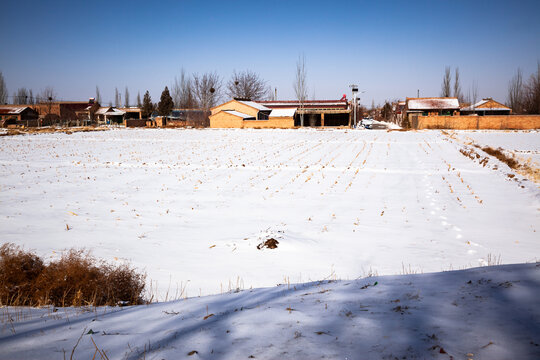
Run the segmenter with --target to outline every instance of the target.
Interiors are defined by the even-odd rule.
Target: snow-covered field
[[[482,146],[490,146],[494,148],[502,148],[525,161],[529,160],[534,163],[536,163],[536,167],[540,167],[540,151],[539,138],[540,136],[538,131],[463,131],[456,134],[465,141],[472,141]]]
[[[482,132],[327,130],[151,130],[147,129],[65,134],[49,134],[0,137],[0,241],[12,242],[52,259],[68,248],[88,248],[96,256],[112,262],[128,261],[148,273],[150,295],[179,300],[125,308],[0,308],[0,359],[85,358],[107,359],[245,358],[420,359],[540,359],[540,269],[539,264],[540,188],[476,147],[479,157],[460,153],[470,142],[535,155],[540,151],[539,132]],[[270,237],[279,241],[275,249],[256,247]],[[471,268],[477,266],[528,262],[532,264]],[[446,272],[438,271],[465,268],[469,270]]]
[[[143,129],[86,133],[30,135],[0,138],[0,226],[3,242],[11,242],[32,249],[45,258],[56,257],[63,250],[75,247],[91,249],[96,256],[113,262],[126,260],[148,273],[149,289],[162,299],[222,293],[232,289],[273,286],[279,283],[316,281],[322,279],[353,279],[371,274],[381,275],[467,268],[490,263],[514,263],[533,262],[539,258],[540,191],[536,185],[518,175],[512,179],[506,175],[512,171],[493,157],[485,166],[459,153],[462,144],[439,131],[397,132],[354,130],[153,130]],[[508,148],[540,151],[540,134],[536,132],[501,133],[495,132],[454,132],[460,136],[477,136],[487,143],[496,138],[495,146],[504,141]],[[279,241],[277,249],[257,249],[257,245],[271,236]]]
[[[65,308],[55,309],[1,308],[0,359],[250,359],[475,359],[540,359],[540,309],[537,304],[540,293],[540,267],[537,263],[480,268],[442,273],[378,277],[347,281],[326,281],[268,288],[163,303],[122,308]]]

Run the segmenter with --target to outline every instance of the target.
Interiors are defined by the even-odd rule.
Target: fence
[[[540,129],[540,115],[499,115],[473,116],[469,115],[445,116],[427,116],[413,115],[411,121],[411,127],[415,129],[450,129],[463,130],[482,129],[509,130],[518,129],[516,130]]]

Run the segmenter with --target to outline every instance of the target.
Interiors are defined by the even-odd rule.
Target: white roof
[[[254,116],[243,113],[237,111],[231,110],[225,110],[223,111],[232,115],[238,116],[244,119],[247,118],[254,118]]]
[[[442,109],[459,109],[459,102],[457,98],[421,98],[417,99],[408,99],[408,109],[411,110]]]
[[[310,100],[312,101],[307,101],[303,102],[304,106],[319,106],[323,108],[326,106],[341,106],[346,105],[346,102],[342,101],[329,102],[321,101],[314,101]],[[295,101],[285,102],[275,101],[277,102],[268,102],[266,103],[270,106],[284,106],[297,107],[301,104],[300,103],[299,101]]]
[[[123,111],[116,109],[112,109],[112,110],[105,113],[105,115],[124,115],[125,113],[125,111]]]
[[[480,101],[473,105],[463,108],[462,107],[462,111],[476,111],[474,110],[481,111],[509,111],[510,109],[511,108],[504,107],[498,108],[494,107],[490,108],[477,108],[482,105],[483,105],[489,101],[491,101],[489,99],[485,99]]]
[[[8,114],[17,114],[21,113],[26,109],[30,107],[2,107],[0,108],[4,109],[8,111]]]
[[[126,113],[113,107],[101,107],[94,113],[97,115],[123,115]]]
[[[250,106],[258,110],[263,111],[270,111],[271,109],[264,106],[258,103],[251,101],[239,101],[239,102],[248,106]]]
[[[297,109],[298,108],[287,108],[285,109],[273,109],[269,115],[269,117],[293,117]]]

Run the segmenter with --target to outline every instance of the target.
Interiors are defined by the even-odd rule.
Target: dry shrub
[[[33,253],[25,252],[13,244],[5,243],[0,248],[0,304],[5,304],[16,303],[20,305],[30,305],[32,302],[32,294],[36,292],[35,283],[44,268],[43,261]]]
[[[42,260],[31,252],[25,252],[13,244],[6,244],[1,247],[0,257],[0,302],[5,305],[29,305],[36,306],[50,304],[57,306],[108,305],[118,305],[139,304],[143,303],[142,295],[145,285],[145,276],[136,272],[133,268],[126,264],[115,266],[108,264],[93,257],[89,252],[81,250],[71,250],[63,254],[60,259],[44,265]]]

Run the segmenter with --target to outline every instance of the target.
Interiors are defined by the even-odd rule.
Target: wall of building
[[[290,128],[294,127],[294,119],[291,117],[275,117],[268,120],[244,120],[238,117],[224,112],[221,112],[210,116],[210,127],[213,128]]]
[[[125,122],[126,127],[145,127],[146,125],[146,120],[144,119],[126,119]]]
[[[417,126],[415,126],[415,121],[411,120],[411,127],[418,129],[454,129],[458,130],[481,129],[495,129],[499,130],[510,129],[540,129],[540,115],[497,115],[475,116],[422,116],[418,116]]]
[[[234,100],[233,101],[220,105],[211,109],[211,114],[215,114],[222,110],[232,110],[236,111],[256,117],[258,112],[258,110],[256,109]]]
[[[242,126],[243,119],[233,115],[224,112],[220,112],[210,116],[210,128],[241,128]]]
[[[274,117],[267,120],[249,120],[243,121],[243,127],[246,128],[294,128],[294,119],[291,117]]]

